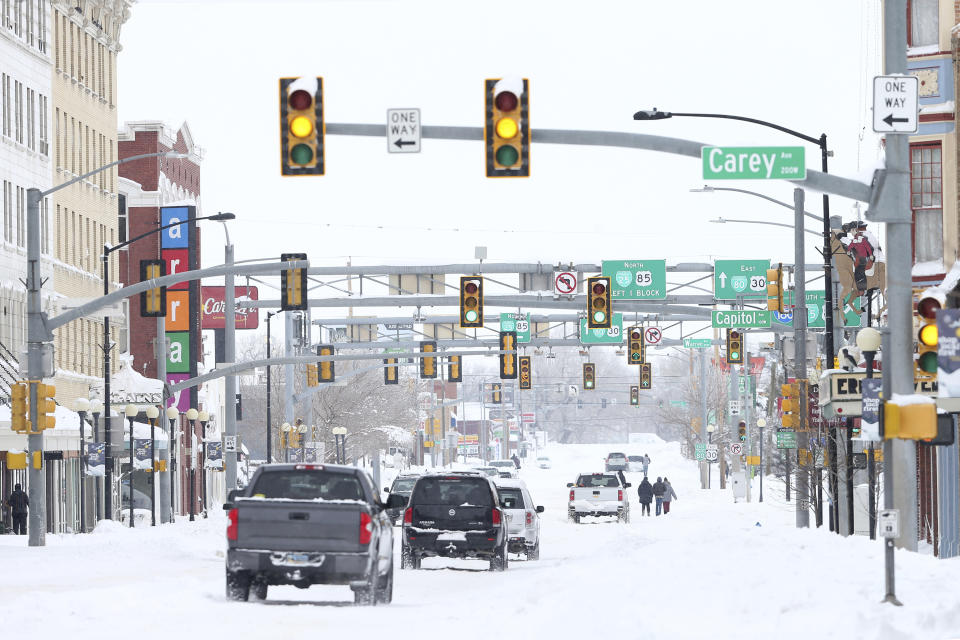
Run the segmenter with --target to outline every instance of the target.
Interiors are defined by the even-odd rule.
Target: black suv
[[[422,557],[441,557],[489,559],[491,571],[503,571],[508,567],[506,518],[499,507],[500,501],[496,487],[491,480],[477,472],[451,472],[421,476],[415,485],[403,517],[403,534],[401,554],[401,569],[420,569]]]

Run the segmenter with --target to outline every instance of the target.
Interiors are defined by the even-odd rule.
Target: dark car
[[[420,569],[422,558],[438,556],[456,558],[488,559],[491,571],[502,571],[508,567],[506,518],[500,507],[500,500],[497,489],[491,480],[477,472],[452,472],[450,473],[425,475],[418,479],[404,513],[403,536],[401,552],[401,568]]]
[[[386,501],[387,513],[395,526],[401,517],[406,506],[416,481],[420,476],[420,474],[401,474],[395,478],[390,488],[384,487],[384,491],[389,495]]]

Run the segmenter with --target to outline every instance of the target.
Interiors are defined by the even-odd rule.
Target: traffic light
[[[530,356],[521,356],[519,359],[519,388],[522,390],[528,390],[532,388],[532,381],[531,358]]]
[[[630,390],[630,406],[639,406],[639,385],[631,385]]]
[[[164,317],[166,313],[166,287],[157,287],[140,293],[140,317]],[[140,260],[140,278],[141,282],[165,276],[165,261],[161,259]]]
[[[462,382],[461,356],[448,356],[448,363],[447,380],[450,382]]]
[[[728,364],[744,364],[743,341],[743,333],[734,329],[726,329],[726,358]]]
[[[943,307],[944,299],[936,294],[926,293],[918,300],[916,310],[919,322],[919,327],[917,331],[917,358],[915,362],[915,373],[918,377],[929,378],[936,376],[938,364],[937,359],[939,334],[936,320],[938,311]]]
[[[309,175],[324,175],[324,126],[322,90],[323,84],[321,77],[280,78],[280,129],[281,151],[281,175],[286,176]]]
[[[22,382],[18,382],[11,385],[10,392],[12,402],[11,407],[11,429],[16,432],[21,433],[29,433],[30,427],[28,412],[28,385]]]
[[[295,269],[282,269],[281,274],[281,311],[307,310],[307,273],[305,268],[297,268]],[[307,253],[282,253],[280,262],[307,260]]]
[[[516,353],[510,353],[508,354],[500,354],[500,379],[517,379],[517,357]],[[515,331],[507,332],[501,331],[499,335],[500,350],[515,351],[517,347],[517,335]]]
[[[782,262],[775,269],[771,268],[766,270],[767,289],[767,309],[771,311],[776,311],[780,313],[784,313],[783,285],[783,275]]]
[[[747,438],[746,422],[742,420],[738,424],[738,432],[739,438],[741,442],[745,442]]]
[[[628,348],[627,352],[628,364],[640,364],[645,362],[645,342],[643,328],[635,326],[628,328],[627,332]]]
[[[37,411],[37,426],[36,431],[41,431],[47,429],[55,428],[55,416],[56,404],[54,398],[56,391],[55,386],[41,383],[36,383]]]
[[[492,391],[491,398],[493,404],[502,404],[502,396],[501,391],[502,387],[501,383],[493,383],[491,387]]]
[[[436,357],[432,356],[426,356],[420,358],[420,379],[433,379],[437,378],[437,372]],[[438,344],[434,341],[420,341],[420,351],[425,352],[436,352]]]
[[[319,386],[319,380],[318,365],[312,364],[306,364],[307,382],[307,387],[315,387]]]
[[[587,317],[587,328],[612,328],[612,318],[610,284],[610,278],[605,276],[587,278],[587,298],[588,302]]]
[[[789,428],[800,428],[802,425],[800,412],[804,409],[805,404],[802,383],[794,382],[781,385],[781,413],[782,411],[781,423],[782,427]]]
[[[639,388],[641,389],[648,390],[652,388],[652,365],[649,363],[644,363],[640,365],[640,381]]]
[[[500,79],[486,79],[485,84],[485,159],[487,177],[530,177],[529,84],[527,79],[515,78],[504,78]]]
[[[460,326],[465,328],[470,327],[483,327],[483,278],[479,276],[462,276],[460,280]]]
[[[328,360],[319,362],[319,381],[326,382],[333,382],[335,379],[335,360]],[[335,354],[333,345],[318,345],[316,349],[317,356],[332,356]]]
[[[582,367],[582,374],[583,390],[594,390],[596,385],[596,372],[594,363],[584,363]]]
[[[398,366],[384,366],[384,385],[394,385],[398,384]],[[398,359],[394,358],[388,358],[383,360],[384,365],[396,365]]]

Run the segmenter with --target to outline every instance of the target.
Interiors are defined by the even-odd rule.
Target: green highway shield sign
[[[512,313],[500,313],[500,332],[511,331],[517,332],[517,339],[518,343],[526,343],[531,341],[531,328],[529,318],[529,313],[524,314]]]
[[[712,345],[712,339],[708,338],[683,338],[683,344],[684,348],[693,349],[709,349]]]
[[[703,179],[708,180],[727,179],[806,180],[805,155],[805,147],[722,147],[706,146],[701,149]]]
[[[715,260],[714,295],[717,300],[735,300],[739,296],[746,298],[766,297],[767,293],[766,271],[770,268],[770,260]]]
[[[745,329],[756,328],[769,328],[771,325],[771,312],[766,310],[712,310],[712,327],[717,328],[741,328]]]
[[[611,277],[611,297],[615,299],[635,300],[640,299],[666,299],[666,260],[603,260],[601,275]]]
[[[623,314],[614,312],[610,329],[588,329],[586,318],[580,318],[580,342],[583,344],[622,344],[622,330]]]
[[[825,317],[826,312],[825,303],[825,290],[820,290],[805,291],[808,328],[826,328]],[[853,328],[862,326],[862,317],[856,314],[849,305],[844,309],[843,326]],[[788,326],[792,326],[792,312],[783,314],[774,314],[774,321]],[[784,303],[787,308],[793,307],[793,291],[784,291]],[[861,308],[861,298],[857,297],[850,304],[855,308]]]

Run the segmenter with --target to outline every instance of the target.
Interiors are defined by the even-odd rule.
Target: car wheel
[[[377,588],[376,598],[378,602],[386,604],[392,603],[393,584],[394,568],[392,562],[389,569],[385,575],[380,577]]]
[[[574,515],[573,518],[574,523],[579,524],[580,524],[581,520],[581,517],[578,515]]]
[[[504,546],[497,550],[494,555],[490,560],[490,571],[503,571],[507,569],[508,563],[508,556],[505,544]]]
[[[529,561],[534,561],[539,560],[539,539],[536,544],[532,547],[527,549],[526,554],[526,559]]]
[[[414,555],[412,551],[408,546],[404,544],[401,548],[401,569],[414,569],[418,568],[414,565]]]
[[[251,583],[251,589],[254,596],[258,600],[264,600],[267,598],[268,590],[268,583],[264,580],[256,580]]]
[[[251,583],[250,575],[246,572],[232,572],[228,570],[226,573],[226,599],[234,601],[248,601]]]

